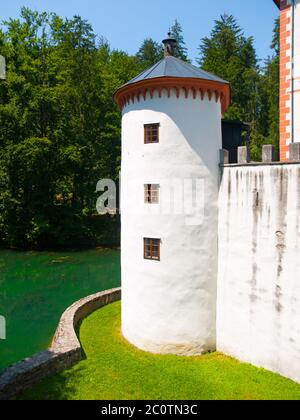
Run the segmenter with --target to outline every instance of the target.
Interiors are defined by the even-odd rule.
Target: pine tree
[[[177,46],[175,56],[180,59],[184,61],[189,62],[188,55],[188,50],[185,43],[183,35],[183,30],[181,25],[178,21],[177,19],[176,19],[173,25],[170,29],[171,37],[177,40]]]
[[[261,76],[259,88],[261,103],[259,115],[259,122],[260,130],[263,134],[265,138],[264,143],[273,144],[279,152],[279,83],[280,79],[279,68],[280,56],[279,58],[280,50],[280,43],[279,39],[280,27],[279,19],[276,19],[273,34],[273,38],[271,46],[274,54],[265,61]]]
[[[152,39],[148,37],[143,43],[137,54],[137,58],[143,69],[146,69],[152,66],[157,63],[157,62],[163,58],[163,47]]]
[[[217,20],[213,29],[209,37],[202,39],[199,49],[200,50],[199,65],[205,70],[213,73],[227,81],[230,82],[232,90],[232,100],[231,105],[226,113],[225,117],[229,119],[238,119],[255,124],[259,108],[257,87],[259,78],[259,71],[257,59],[252,37],[248,38],[245,37],[242,30],[233,16],[225,14],[221,16],[220,20]]]

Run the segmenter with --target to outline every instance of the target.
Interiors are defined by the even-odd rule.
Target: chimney
[[[168,38],[163,40],[164,48],[164,53],[165,57],[174,56],[177,42],[176,39],[172,38],[171,39],[171,34],[170,31],[168,34]]]

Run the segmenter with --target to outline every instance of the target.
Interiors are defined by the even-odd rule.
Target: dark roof
[[[280,8],[280,0],[273,0],[276,5]]]
[[[143,72],[139,75],[134,78],[124,85],[125,86],[146,80],[151,79],[165,77],[188,78],[195,78],[223,83],[230,83],[216,76],[172,56],[167,56],[149,69]]]

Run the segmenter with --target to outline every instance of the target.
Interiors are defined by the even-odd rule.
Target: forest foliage
[[[120,166],[120,114],[113,100],[113,92],[120,86],[162,58],[164,53],[161,44],[150,38],[143,41],[139,50],[135,55],[111,48],[106,40],[96,36],[90,24],[78,16],[68,19],[49,13],[39,13],[23,7],[19,19],[11,19],[3,23],[0,33],[0,54],[7,58],[7,79],[0,82],[0,241],[1,245],[26,248],[79,247],[102,245],[114,245],[119,243],[119,217],[96,215],[96,186],[98,179],[107,178],[118,181]],[[278,147],[279,56],[278,21],[275,26],[273,45],[274,54],[261,64],[257,59],[253,38],[247,38],[232,16],[223,15],[215,24],[213,31],[209,36],[201,40],[198,61],[203,68],[229,81],[232,87],[232,104],[224,118],[242,120],[251,124],[251,150],[254,158],[259,158],[261,143],[271,143]],[[184,40],[182,27],[176,20],[170,32],[178,41],[177,57],[190,61]]]

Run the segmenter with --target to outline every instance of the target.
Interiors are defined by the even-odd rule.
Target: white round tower
[[[125,338],[140,349],[156,353],[170,353],[184,355],[194,355],[215,349],[216,330],[217,242],[218,221],[219,151],[222,147],[221,130],[221,117],[230,101],[230,88],[228,83],[172,56],[174,41],[168,38],[165,42],[165,58],[151,68],[120,88],[115,94],[115,99],[122,111],[121,226],[122,302],[122,331]]]

